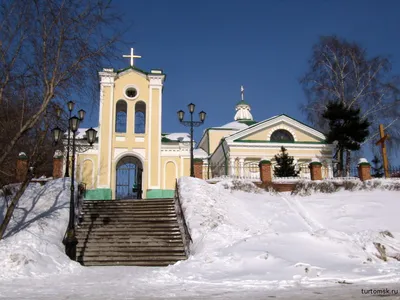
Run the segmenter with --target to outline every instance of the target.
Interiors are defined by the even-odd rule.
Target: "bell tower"
[[[152,70],[148,72],[141,70],[134,65],[136,59],[142,57],[134,54],[133,47],[130,54],[122,56],[131,60],[129,66],[121,70],[105,69],[99,72],[100,84],[99,133],[99,148],[98,161],[97,184],[98,188],[110,189],[112,199],[121,198],[122,193],[127,193],[129,197],[133,185],[137,186],[137,178],[135,182],[130,179],[123,183],[121,178],[124,167],[123,162],[135,162],[136,166],[131,168],[137,172],[128,178],[135,178],[139,168],[141,173],[140,183],[144,198],[148,189],[159,189],[161,184],[160,173],[161,164],[160,157],[161,153],[162,91],[165,75],[161,70]]]

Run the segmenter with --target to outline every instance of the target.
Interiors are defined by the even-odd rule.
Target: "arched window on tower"
[[[123,100],[119,100],[116,104],[116,109],[115,128],[115,132],[120,133],[126,133],[127,121],[127,103]]]
[[[134,132],[140,134],[141,134],[145,133],[146,117],[146,104],[142,101],[140,101],[136,103],[135,108],[135,125]]]
[[[294,138],[292,134],[288,131],[283,129],[280,129],[273,132],[270,139],[271,142],[294,142]]]

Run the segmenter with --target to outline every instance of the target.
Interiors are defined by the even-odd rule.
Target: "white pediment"
[[[238,131],[226,138],[227,142],[232,142],[235,140],[241,139],[261,131],[268,129],[265,139],[268,140],[272,133],[274,131],[278,129],[284,129],[290,132],[293,136],[296,142],[298,141],[296,135],[296,131],[300,131],[305,133],[308,135],[313,137],[318,140],[325,140],[326,138],[324,134],[316,130],[311,127],[292,118],[285,115],[280,115],[257,123],[247,128]]]

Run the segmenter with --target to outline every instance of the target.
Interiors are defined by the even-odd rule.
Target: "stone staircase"
[[[187,258],[175,208],[174,199],[153,199],[149,200],[83,201],[81,221],[76,231],[78,241],[77,248],[77,261],[86,266],[114,266],[118,265],[131,266],[166,266]]]

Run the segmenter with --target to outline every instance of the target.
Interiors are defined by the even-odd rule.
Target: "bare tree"
[[[0,0],[0,110],[11,105],[20,113],[12,131],[0,130],[0,173],[10,173],[4,163],[18,144],[21,139],[29,135],[32,129],[40,123],[50,104],[55,103],[64,103],[71,99],[71,95],[79,97],[87,95],[88,88],[96,87],[97,72],[107,59],[113,58],[115,45],[121,35],[119,19],[113,12],[109,0],[35,0],[31,1],[17,0]],[[3,128],[3,119],[0,119],[0,128]],[[7,114],[4,110],[2,115]]]
[[[362,119],[368,119],[371,124],[370,134],[365,143],[375,141],[378,135],[378,127],[380,123],[385,124],[385,129],[391,136],[392,145],[397,145],[400,140],[400,121],[399,78],[391,75],[391,64],[390,59],[380,56],[369,58],[366,50],[356,43],[349,42],[344,39],[333,36],[321,37],[319,42],[313,48],[312,56],[309,62],[309,69],[300,81],[308,98],[307,103],[301,107],[311,123],[321,131],[328,132],[328,122],[322,116],[327,107],[328,102],[335,101],[344,103],[349,108],[360,108]],[[350,152],[347,150],[346,165],[348,171],[350,163]]]
[[[0,177],[11,182],[15,172],[15,161],[20,151],[27,152],[30,164],[38,175],[49,172],[48,167],[55,149],[51,142],[50,130],[55,124],[54,110],[57,105],[62,106],[74,96],[81,98],[93,96],[92,92],[98,87],[97,71],[109,60],[115,57],[116,44],[122,35],[120,18],[114,13],[109,0],[34,0],[30,1],[20,0],[0,0]],[[11,201],[4,220],[0,227],[0,240],[5,231],[14,209],[33,176],[31,171]]]
[[[0,240],[2,239],[19,200],[35,175],[40,176],[42,173],[47,171],[48,166],[52,166],[51,160],[56,147],[51,141],[51,129],[57,121],[50,110],[45,113],[43,118],[40,120],[39,124],[29,131],[30,138],[26,140],[23,145],[27,150],[28,163],[29,167],[26,174],[25,179],[18,188],[15,195],[12,195],[12,199],[7,207],[6,213],[4,218],[0,225]]]

